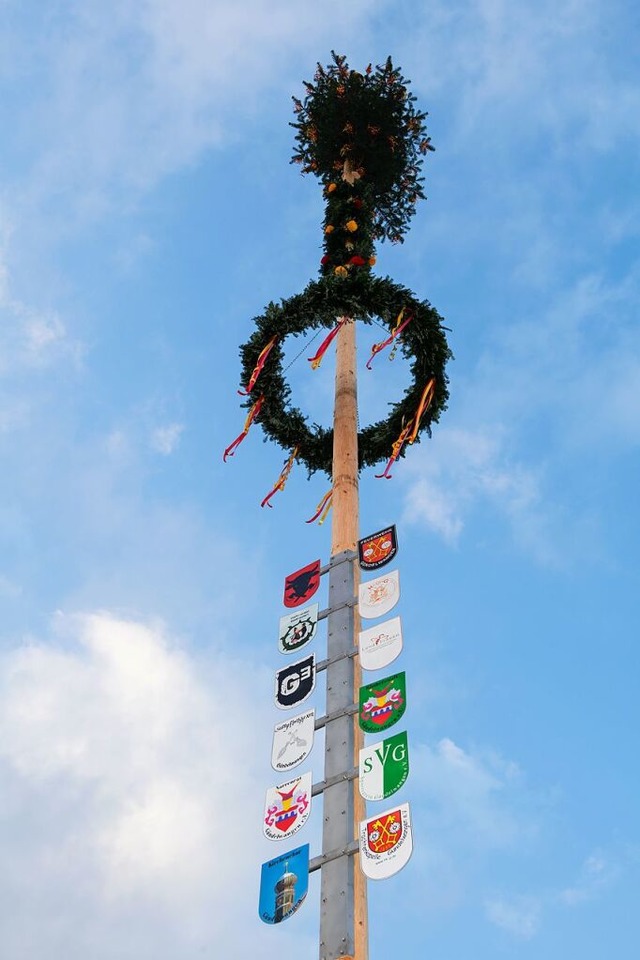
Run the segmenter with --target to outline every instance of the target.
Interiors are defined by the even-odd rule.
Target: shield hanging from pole
[[[383,669],[391,663],[400,655],[403,646],[401,617],[394,617],[380,624],[359,632],[359,655],[361,667],[366,670],[374,670]]]
[[[395,570],[359,585],[359,611],[361,616],[366,619],[372,619],[385,615],[397,604],[400,594],[399,571]]]
[[[376,880],[388,878],[401,870],[410,859],[413,847],[409,804],[405,803],[361,822],[360,831],[360,861],[363,872],[368,878]]]

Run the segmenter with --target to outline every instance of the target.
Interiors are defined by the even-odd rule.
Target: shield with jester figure
[[[269,840],[278,841],[294,835],[303,825],[309,817],[311,806],[312,775],[310,771],[297,778],[268,789],[266,793],[265,808],[263,823],[263,832]]]
[[[402,717],[406,709],[406,676],[405,671],[361,687],[359,693],[359,725],[364,732],[375,733],[390,728]]]

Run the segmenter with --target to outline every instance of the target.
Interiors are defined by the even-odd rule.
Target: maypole
[[[350,69],[344,57],[335,54],[329,67],[318,66],[313,83],[305,83],[306,97],[294,102],[297,149],[292,160],[320,178],[327,201],[320,278],[280,305],[269,304],[249,341],[241,348],[246,417],[242,431],[224,452],[224,460],[233,455],[255,422],[287,452],[282,472],[260,505],[270,507],[296,463],[306,464],[310,474],[320,469],[332,480],[312,519],[322,523],[332,506],[331,554],[327,565],[314,560],[285,578],[283,602],[290,612],[279,619],[278,649],[284,654],[298,654],[316,637],[319,622],[327,619],[327,652],[324,661],[309,652],[275,672],[275,705],[288,712],[311,697],[320,671],[326,674],[326,710],[319,718],[313,707],[274,726],[271,766],[287,779],[267,790],[263,831],[268,840],[283,841],[297,833],[310,817],[312,798],[322,796],[322,852],[310,859],[308,843],[262,864],[259,915],[267,923],[276,924],[294,914],[307,895],[309,873],[321,870],[319,960],[368,960],[367,879],[387,879],[405,866],[413,850],[409,803],[367,815],[365,800],[374,804],[391,796],[404,785],[410,769],[406,731],[364,747],[364,733],[379,735],[405,716],[407,682],[403,671],[362,684],[362,669],[380,672],[398,657],[403,647],[399,616],[362,630],[359,618],[378,619],[394,608],[399,598],[399,572],[395,570],[360,584],[360,570],[376,572],[396,556],[397,542],[394,524],[360,540],[358,479],[361,468],[387,461],[378,478],[390,479],[394,463],[437,421],[448,397],[445,367],[450,355],[440,317],[430,304],[388,278],[374,277],[375,240],[401,241],[422,193],[421,156],[432,149],[425,127],[426,114],[417,111],[405,80],[390,61],[361,73]],[[314,370],[335,340],[336,366],[333,430],[310,425],[301,411],[289,404],[290,392],[282,367],[284,338],[323,328],[330,330],[310,361]],[[398,349],[410,362],[411,383],[385,419],[359,430],[357,401],[356,322],[386,326],[388,336],[372,345],[367,370],[377,355],[391,346],[391,360]],[[312,751],[315,730],[325,730],[324,780],[313,785],[311,772],[291,774]],[[327,609],[309,603],[325,574],[329,579]]]

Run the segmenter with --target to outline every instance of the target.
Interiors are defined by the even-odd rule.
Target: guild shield
[[[308,772],[295,779],[268,789],[266,793],[265,807],[263,821],[263,831],[268,840],[278,841],[294,835],[304,824],[309,817],[311,806],[312,774]]]
[[[406,678],[405,671],[361,687],[359,693],[359,726],[366,732],[374,733],[383,731],[394,725],[403,715],[406,709]]]
[[[305,844],[265,863],[262,864],[259,903],[259,916],[264,923],[275,924],[292,916],[305,899],[308,890],[309,868],[309,844]]]
[[[315,664],[315,655],[311,654],[306,658],[291,664],[276,672],[275,683],[275,704],[281,709],[289,709],[301,703],[310,696],[315,686],[316,675]]]
[[[396,556],[398,548],[397,546],[396,527],[393,525],[358,541],[358,557],[360,568],[364,570],[374,570],[380,568],[388,563]]]
[[[370,879],[382,879],[392,876],[405,866],[412,854],[412,835],[409,804],[405,803],[361,822],[360,829],[360,860],[363,873]]]
[[[397,603],[400,595],[399,576],[400,571],[396,570],[359,585],[359,611],[361,616],[366,619],[372,619],[382,616],[391,610]]]
[[[407,732],[403,732],[360,750],[359,755],[359,792],[366,800],[375,801],[386,799],[402,787],[407,779],[409,771],[409,762]]]
[[[403,643],[402,636],[401,617],[395,617],[375,626],[359,632],[359,656],[361,666],[367,670],[374,670],[383,669],[395,660],[401,654]]]
[[[293,608],[301,605],[310,599],[318,589],[320,581],[320,561],[319,559],[286,577],[285,581],[283,602],[286,607]]]
[[[316,632],[318,620],[319,605],[316,603],[280,618],[279,623],[278,647],[281,653],[287,654],[296,652],[301,649],[312,640]]]
[[[313,746],[315,727],[315,709],[283,721],[274,727],[271,767],[279,771],[286,771],[298,765],[306,759]]]

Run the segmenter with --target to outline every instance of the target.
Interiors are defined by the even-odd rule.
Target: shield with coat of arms
[[[363,872],[369,879],[382,879],[392,876],[405,866],[412,854],[412,834],[409,804],[405,803],[361,822],[359,843],[360,847],[360,861]]]
[[[319,606],[317,602],[309,606],[280,618],[279,623],[278,646],[280,652],[285,654],[294,653],[306,646],[315,636],[318,620]]]
[[[379,681],[362,686],[359,692],[359,726],[366,732],[379,732],[393,726],[403,715],[406,709],[406,675],[404,671],[395,675],[384,678]]]
[[[319,588],[321,563],[319,559],[286,577],[285,581],[283,601],[286,607],[293,608],[301,605],[311,598]]]
[[[358,606],[360,615],[367,620],[382,616],[388,612],[397,604],[400,595],[399,570],[395,570],[359,585]]]
[[[271,788],[266,791],[265,810],[263,824],[263,832],[269,840],[277,841],[293,835],[301,828],[309,817],[311,805],[312,773],[308,772],[295,779]]]
[[[396,527],[393,525],[358,541],[358,557],[360,568],[364,570],[375,570],[389,563],[397,554],[397,546]]]

